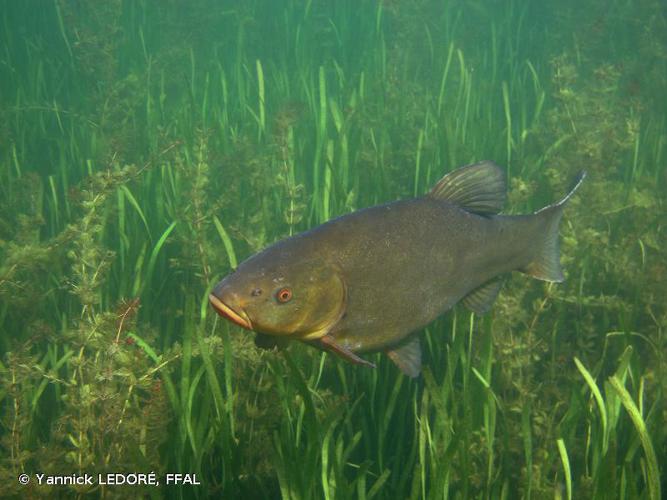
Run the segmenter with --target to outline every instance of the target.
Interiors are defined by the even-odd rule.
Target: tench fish
[[[353,363],[374,366],[358,354],[382,351],[408,376],[416,377],[421,371],[421,351],[418,331],[460,301],[475,313],[482,314],[488,311],[500,290],[503,275],[518,270],[540,280],[560,282],[564,279],[559,260],[558,228],[565,204],[585,178],[585,172],[580,173],[571,191],[560,201],[529,215],[498,215],[506,201],[507,185],[505,172],[491,161],[485,161],[461,167],[445,175],[425,196],[367,208],[334,219],[304,233],[279,241],[241,263],[238,268],[217,284],[209,297],[211,304],[218,313],[244,328],[258,332],[257,344],[267,344],[271,338],[295,339],[336,354]]]

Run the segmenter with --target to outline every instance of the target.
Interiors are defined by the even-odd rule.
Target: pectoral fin
[[[413,335],[408,341],[390,350],[385,351],[389,357],[401,370],[405,374],[410,377],[415,378],[420,374],[421,368],[421,350],[419,337],[417,335]]]
[[[375,368],[375,364],[361,358],[347,348],[337,343],[333,337],[329,335],[324,335],[324,336],[314,341],[310,341],[322,349],[333,353],[341,357],[351,363]]]
[[[269,350],[270,349],[276,348],[280,350],[285,348],[289,341],[284,338],[268,335],[260,333],[256,333],[254,344],[255,343],[256,347]]]
[[[482,315],[489,311],[499,292],[503,283],[501,279],[494,279],[477,288],[468,294],[462,301],[463,305],[464,305],[478,315]]]

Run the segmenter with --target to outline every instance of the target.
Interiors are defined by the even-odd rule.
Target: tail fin
[[[542,229],[540,230],[541,240],[536,242],[537,247],[534,260],[525,267],[523,271],[532,276],[541,280],[555,282],[560,282],[565,281],[560,263],[559,240],[559,226],[562,216],[564,207],[570,198],[580,186],[586,176],[586,172],[582,171],[576,178],[573,186],[567,195],[563,199],[556,203],[543,208],[533,214],[542,219]]]

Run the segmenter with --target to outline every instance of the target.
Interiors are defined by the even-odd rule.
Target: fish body
[[[514,270],[522,271],[542,280],[563,281],[558,252],[558,227],[564,205],[583,178],[583,173],[574,188],[562,201],[530,215],[498,215],[506,198],[506,182],[503,170],[489,161],[459,168],[445,176],[426,196],[363,209],[330,221],[309,231],[276,243],[242,263],[237,270],[219,283],[210,296],[211,303],[219,313],[244,327],[264,335],[300,340],[337,354],[355,363],[368,364],[358,354],[383,351],[408,375],[417,376],[421,365],[421,352],[416,332],[460,301],[480,315],[490,308],[501,286],[501,277]]]

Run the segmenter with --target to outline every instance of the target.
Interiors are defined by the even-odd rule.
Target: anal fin
[[[421,350],[419,336],[414,334],[409,340],[389,350],[385,351],[388,356],[399,368],[404,374],[412,378],[417,377],[421,371]]]
[[[503,283],[502,279],[494,279],[487,282],[475,289],[462,299],[462,303],[469,309],[478,315],[482,315],[489,311],[501,288]]]

